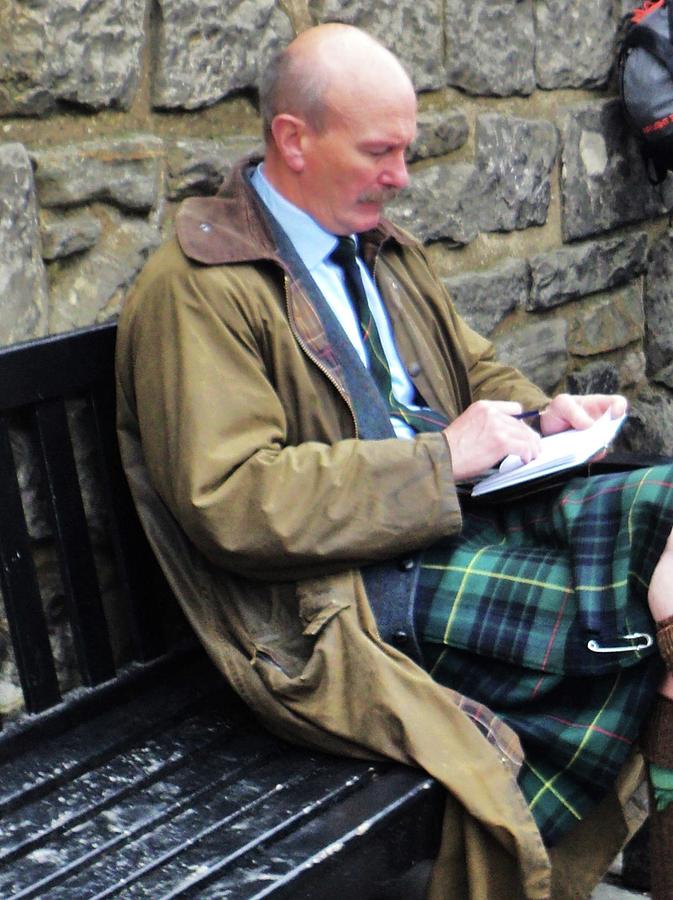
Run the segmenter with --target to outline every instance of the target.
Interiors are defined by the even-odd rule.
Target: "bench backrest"
[[[41,542],[30,536],[20,485],[20,469],[11,437],[17,424],[35,459],[52,534],[50,541],[58,557],[64,604],[82,684],[91,687],[116,678],[113,644],[104,609],[73,441],[71,405],[75,403],[91,439],[117,582],[117,591],[124,613],[114,622],[128,631],[123,638],[133,660],[148,661],[164,652],[157,604],[167,589],[159,575],[133,508],[119,460],[115,428],[114,397],[114,350],[116,325],[105,325],[0,349],[0,583],[15,660],[28,713],[48,710],[62,701],[35,559]]]

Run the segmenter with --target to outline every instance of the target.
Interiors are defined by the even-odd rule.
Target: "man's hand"
[[[471,478],[482,473],[499,462],[509,453],[518,454],[526,463],[540,453],[540,436],[523,421],[514,417],[522,412],[522,406],[517,402],[480,400],[472,404],[443,431],[451,452],[454,480],[459,481]]]
[[[613,418],[617,418],[626,412],[627,402],[623,396],[598,394],[583,395],[558,394],[551,402],[540,417],[540,429],[543,435],[554,434],[571,428],[582,429],[589,427],[609,409]]]

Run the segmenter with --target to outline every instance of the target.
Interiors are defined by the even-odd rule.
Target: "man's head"
[[[372,37],[352,26],[332,24],[315,27],[299,35],[270,67],[259,93],[265,132],[267,177],[285,197],[308,213],[327,230],[338,235],[364,231],[377,225],[384,205],[408,182],[404,152],[416,134],[416,99],[411,81],[397,59]]]

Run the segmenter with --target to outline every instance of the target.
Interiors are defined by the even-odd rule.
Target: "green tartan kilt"
[[[574,479],[562,488],[503,504],[465,503],[462,534],[434,545],[422,554],[416,603],[417,626],[428,669],[438,681],[488,706],[517,732],[527,755],[518,780],[547,844],[553,844],[606,794],[642,729],[663,670],[652,637],[655,631],[646,600],[649,581],[673,524],[673,465]]]

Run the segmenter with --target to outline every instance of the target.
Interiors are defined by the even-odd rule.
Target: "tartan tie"
[[[448,420],[443,414],[424,406],[414,409],[405,406],[394,396],[390,370],[381,342],[380,335],[368,303],[364,286],[358,265],[355,241],[351,237],[339,237],[337,246],[330,255],[330,259],[340,267],[344,273],[346,288],[359,320],[360,327],[369,362],[370,373],[377,387],[388,406],[391,415],[401,419],[417,432],[440,431],[448,424]]]

